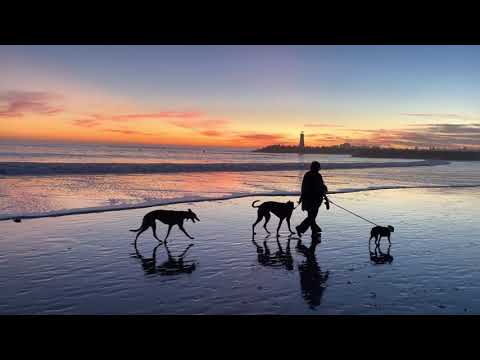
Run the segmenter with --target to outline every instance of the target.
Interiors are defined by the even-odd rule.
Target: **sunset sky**
[[[305,131],[307,145],[326,145],[344,143],[396,146],[480,147],[480,46],[0,46],[0,140],[19,141],[85,142],[252,147],[274,144],[297,144],[299,131]]]

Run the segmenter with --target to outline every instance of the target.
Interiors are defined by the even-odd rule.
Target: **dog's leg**
[[[265,216],[265,222],[263,226],[267,233],[270,234],[270,233],[267,228],[266,226],[268,222],[270,219],[271,216],[268,212]]]
[[[283,254],[283,249],[281,245],[278,236],[276,240],[277,241],[277,245],[279,249],[279,252]]]
[[[161,244],[162,242],[158,237],[156,233],[156,224],[154,221],[151,226],[152,228],[153,235]]]
[[[288,228],[291,234],[295,234],[296,233],[291,230],[290,217],[287,217],[286,219],[288,226]]]
[[[391,244],[390,238],[390,234],[387,236],[389,244]]]
[[[179,227],[181,231],[185,233],[185,235],[191,239],[194,239],[194,237],[190,236],[186,231],[183,226],[184,225],[179,224]]]
[[[167,233],[165,238],[164,241],[166,244],[166,241],[169,235],[173,225],[169,225]]]
[[[261,221],[263,217],[259,215],[258,214],[257,220],[255,222],[252,226],[252,231],[253,235],[256,235],[255,230],[255,226]]]
[[[280,218],[276,233],[278,238],[279,235],[279,231],[281,226],[284,219],[285,218]]]
[[[270,251],[267,245],[267,243],[265,240],[264,243],[265,255],[270,256]]]
[[[193,246],[195,245],[193,244],[189,244],[182,254],[179,257],[179,259],[183,259],[183,258],[189,249]]]
[[[138,233],[137,233],[134,243],[136,247],[136,245],[137,241],[139,236],[140,236],[140,234],[147,230],[149,226],[147,225],[148,226],[143,226],[142,224],[142,227]]]

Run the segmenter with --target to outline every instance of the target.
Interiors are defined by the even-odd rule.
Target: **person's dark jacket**
[[[315,171],[308,171],[304,176],[302,183],[300,202],[302,203],[302,210],[308,210],[315,206],[320,206],[324,197],[328,191],[327,186],[324,184],[323,179],[320,173]]]

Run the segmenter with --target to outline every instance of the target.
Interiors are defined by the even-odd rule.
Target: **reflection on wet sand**
[[[278,237],[276,239],[278,249],[279,250],[272,254],[267,244],[267,239],[271,235],[267,235],[267,236],[263,242],[263,247],[259,245],[253,238],[252,240],[253,244],[257,247],[258,262],[262,265],[267,267],[278,268],[284,268],[290,271],[293,270],[293,258],[291,254],[290,245],[290,236],[288,239],[286,247],[284,252]]]
[[[320,305],[323,293],[326,288],[325,284],[329,275],[329,271],[322,272],[316,258],[315,252],[317,246],[321,241],[320,235],[312,238],[310,245],[307,248],[299,237],[296,247],[297,253],[304,257],[303,261],[298,266],[302,295],[309,307],[313,309]],[[293,262],[293,258],[290,247],[292,236],[288,236],[287,244],[284,250],[277,236],[276,241],[278,250],[272,253],[266,241],[271,235],[267,235],[261,246],[253,238],[252,241],[256,248],[258,264],[267,267],[280,269],[282,268],[291,271],[294,269]]]
[[[388,246],[387,253],[383,253],[381,250],[380,245],[376,245],[374,251],[371,250],[371,246],[369,243],[369,248],[370,260],[375,264],[389,264],[393,262],[393,257],[390,253],[391,245]]]
[[[303,297],[311,309],[314,309],[320,305],[323,293],[326,288],[325,284],[329,275],[329,271],[322,272],[316,258],[315,253],[316,248],[320,242],[320,236],[316,237],[312,237],[311,243],[309,247],[302,244],[301,240],[298,241],[296,248],[298,253],[302,254],[306,259],[298,266]]]
[[[192,273],[196,269],[196,265],[194,261],[184,261],[184,258],[187,252],[194,244],[189,244],[183,252],[178,256],[173,256],[171,252],[168,247],[167,243],[163,244],[167,252],[168,260],[164,262],[157,266],[156,258],[158,249],[162,244],[157,245],[153,250],[152,256],[151,258],[147,258],[141,255],[136,245],[135,246],[135,257],[141,260],[142,267],[146,274],[173,275],[184,273]]]

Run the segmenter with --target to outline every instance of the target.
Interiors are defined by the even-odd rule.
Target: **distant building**
[[[304,132],[302,131],[300,135],[299,145],[298,148],[298,152],[300,153],[304,153],[305,149],[304,140]]]

